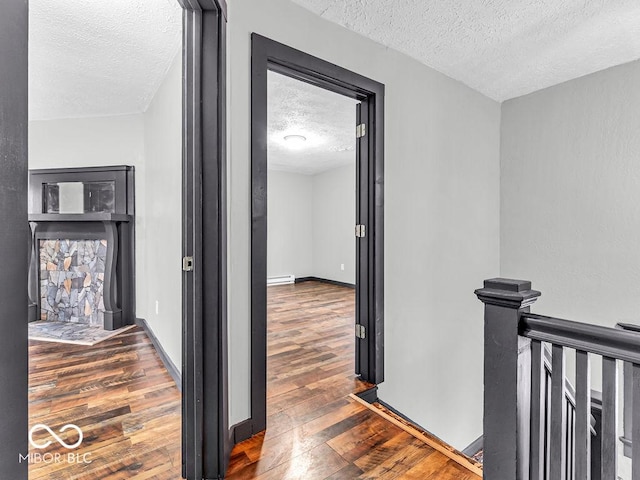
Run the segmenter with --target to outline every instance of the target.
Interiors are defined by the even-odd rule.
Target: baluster
[[[602,416],[601,475],[602,480],[616,479],[617,470],[617,453],[616,448],[617,440],[617,393],[618,389],[617,366],[616,359],[608,357],[602,357]]]
[[[632,430],[631,434],[632,444],[632,480],[640,480],[640,409],[632,404],[628,411],[632,416]],[[632,393],[631,398],[640,399],[640,365],[636,364],[633,364],[632,369]]]
[[[564,347],[557,345],[552,345],[552,351],[551,394],[551,430],[550,453],[550,478],[554,480],[566,480],[566,463],[567,459],[566,450],[565,432],[567,416],[565,384],[566,378]]]
[[[531,435],[530,478],[535,479],[544,479],[545,457],[544,441],[545,427],[545,418],[544,414],[546,390],[545,385],[545,372],[543,350],[543,344],[539,341],[535,340],[531,342],[531,428]]]
[[[566,459],[567,468],[566,471],[567,479],[571,480],[574,478],[573,474],[575,455],[574,433],[575,429],[575,412],[573,406],[568,398],[566,402],[568,421],[566,435],[567,436]]]
[[[551,396],[552,392],[551,385],[551,372],[545,368],[545,375],[546,391],[545,402],[546,400],[545,409],[545,428],[546,426],[545,435],[545,479],[550,479],[550,471],[551,455],[550,451],[551,441]]]
[[[576,406],[575,411],[575,478],[582,480],[590,480],[591,432],[590,433],[591,410],[590,366],[588,353],[583,351],[576,351],[576,374],[575,397]]]

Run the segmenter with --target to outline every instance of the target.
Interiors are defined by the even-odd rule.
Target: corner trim
[[[135,318],[135,324],[141,327],[145,332],[151,341],[163,364],[174,381],[179,391],[182,393],[182,378],[181,373],[169,357],[159,341],[144,318]]]
[[[312,276],[306,277],[300,277],[295,278],[295,283],[301,283],[309,281],[313,281],[330,284],[355,289],[356,285],[351,283],[343,282]]]

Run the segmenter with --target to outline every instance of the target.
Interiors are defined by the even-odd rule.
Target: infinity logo
[[[34,448],[43,449],[48,447],[52,442],[49,440],[41,444],[36,443],[33,437],[34,432],[38,430],[45,430],[51,434],[59,444],[68,449],[73,449],[78,447],[83,442],[83,432],[78,426],[71,424],[64,425],[60,430],[61,433],[69,429],[74,429],[78,433],[79,437],[76,443],[69,445],[47,426],[43,424],[36,424],[29,430],[29,441]]]

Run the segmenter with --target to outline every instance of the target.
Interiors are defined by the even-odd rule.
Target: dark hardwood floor
[[[403,479],[476,480],[480,477],[386,419],[348,396],[371,387],[357,379],[354,373],[354,328],[355,290],[317,282],[304,282],[293,285],[268,287],[268,344],[267,431],[237,445],[233,451],[227,479],[305,479]]]
[[[227,479],[396,479],[480,479],[477,475],[383,416],[349,396],[371,387],[357,379],[354,373],[354,290],[317,282],[306,282],[295,285],[269,288],[268,362],[268,431],[239,444],[233,451]],[[30,425],[46,424],[56,433],[68,422],[77,425],[85,433],[82,444],[72,451],[76,459],[86,459],[92,463],[48,462],[30,463],[29,479],[65,480],[138,479],[178,480],[181,476],[180,415],[180,394],[144,332],[137,328],[92,347],[30,341]],[[59,454],[65,461],[69,451],[55,441],[44,450],[30,449],[31,454]],[[59,435],[70,445],[78,438],[71,430]],[[39,431],[33,436],[38,443],[52,438],[47,432]]]
[[[82,429],[84,436],[82,444],[76,449],[68,450],[55,441],[48,447],[41,450],[31,447],[30,454],[53,454],[46,458],[53,461],[30,462],[29,479],[65,480],[138,479],[175,480],[181,478],[181,405],[180,394],[144,331],[138,327],[91,347],[56,343],[33,341],[29,343],[30,365],[29,385],[30,425],[45,424],[57,433],[67,423],[75,424]],[[54,439],[45,430],[34,431],[34,439],[39,443]],[[69,444],[73,444],[78,437],[71,429],[59,435]],[[55,454],[60,454],[60,461],[55,461]],[[69,461],[68,453],[73,453],[74,457]]]

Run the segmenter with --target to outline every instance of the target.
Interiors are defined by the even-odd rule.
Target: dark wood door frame
[[[0,336],[0,408],[3,412],[0,424],[0,479],[26,480],[28,476],[28,464],[19,460],[19,456],[28,454],[28,391],[27,290],[28,254],[30,239],[27,216],[28,194],[27,186],[28,178],[27,136],[28,124],[28,6],[26,0],[3,0],[0,4],[0,99],[0,257],[2,264],[0,271],[0,325],[5,334]]]
[[[358,164],[359,203],[357,223],[366,225],[367,236],[358,240],[359,269],[357,287],[357,309],[362,314],[359,318],[366,328],[366,338],[359,341],[360,375],[364,380],[377,384],[384,380],[383,336],[384,332],[384,261],[383,257],[384,205],[384,85],[331,63],[254,33],[252,39],[251,82],[251,187],[252,191],[251,254],[251,413],[249,434],[254,434],[266,429],[266,402],[267,280],[267,72],[271,70],[361,101],[361,117],[367,120],[367,135],[359,140],[359,150],[364,160]]]
[[[183,257],[192,257],[192,269],[183,272],[183,361],[182,365],[183,425],[182,438],[183,476],[190,480],[223,478],[228,463],[231,446],[228,423],[227,322],[227,289],[226,147],[226,4],[224,0],[178,0],[184,9],[183,50]]]

